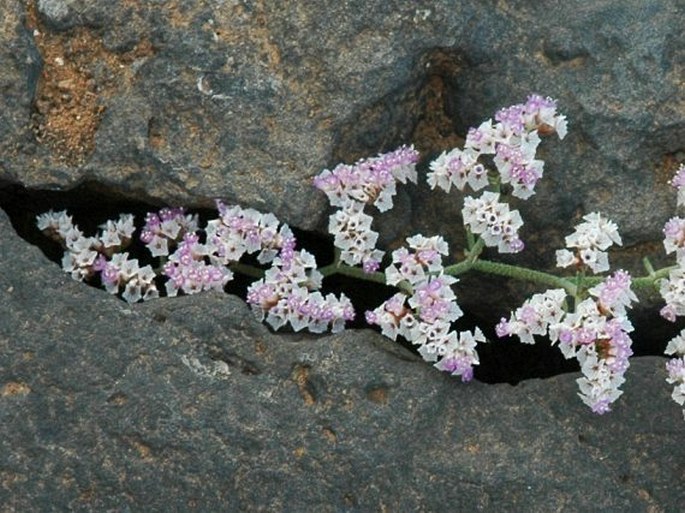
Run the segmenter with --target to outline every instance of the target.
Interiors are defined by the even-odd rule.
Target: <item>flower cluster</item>
[[[366,273],[374,272],[380,267],[380,263],[383,256],[383,252],[375,248],[378,233],[370,229],[373,218],[363,212],[364,205],[360,203],[352,203],[345,208],[337,211],[329,217],[329,233],[334,234],[334,245],[341,250],[340,255],[340,261],[350,266],[362,265]]]
[[[62,269],[71,275],[73,279],[80,281],[90,279],[101,270],[100,263],[102,258],[109,257],[125,248],[130,244],[135,228],[132,215],[121,214],[118,220],[110,220],[100,226],[100,232],[95,236],[87,237],[80,231],[66,211],[55,212],[51,210],[36,217],[37,227],[52,239],[61,243],[66,248],[62,260]]]
[[[675,252],[678,265],[682,267],[685,266],[685,219],[679,216],[675,216],[668,220],[663,228],[664,240],[663,242],[666,253],[670,254]],[[677,191],[677,207],[685,205],[685,164],[681,164],[670,183]],[[678,281],[682,279],[681,272],[677,272],[671,281]],[[664,295],[664,289],[662,286],[662,295]],[[676,315],[683,315],[681,312]],[[670,304],[669,299],[666,304]]]
[[[577,379],[581,399],[596,413],[602,414],[610,410],[609,406],[623,393],[618,388],[626,381],[623,376],[629,365],[628,359],[632,352],[631,348],[632,342],[628,334],[633,328],[627,317],[626,310],[637,298],[631,289],[631,276],[621,269],[596,286],[588,290],[590,296],[577,304],[573,312],[568,313],[565,306],[566,290],[554,289],[535,295],[514,312],[509,320],[502,319],[495,329],[499,337],[516,335],[525,343],[534,343],[534,335],[548,335],[552,343],[559,343],[560,349],[566,358],[578,358],[584,377]]]
[[[443,270],[442,257],[448,255],[449,250],[447,244],[442,237],[436,236],[428,238],[421,235],[418,235],[405,239],[411,251],[403,247],[392,253],[392,264],[385,269],[386,281],[387,285],[398,285],[403,279],[413,286],[430,279],[427,273],[438,273]]]
[[[208,221],[205,230],[199,229],[198,215],[188,215],[183,208],[165,208],[156,213],[147,214],[140,238],[152,257],[161,259],[161,272],[159,276],[150,265],[141,266],[138,260],[121,251],[130,243],[134,231],[133,216],[123,214],[118,221],[106,221],[98,237],[84,237],[65,212],[48,212],[37,217],[37,226],[51,237],[63,243],[66,249],[62,267],[76,279],[84,280],[99,276],[100,282],[109,293],[119,294],[129,303],[159,297],[157,283],[164,278],[166,295],[193,294],[208,290],[221,290],[234,277],[229,265],[237,263],[244,255],[256,254],[257,262],[272,265],[264,273],[264,277],[249,288],[247,300],[259,317],[277,329],[288,323],[297,331],[306,328],[313,332],[340,331],[356,315],[349,299],[343,295],[339,298],[332,294],[324,295],[319,292],[323,277],[319,272],[313,255],[303,250],[295,251],[296,241],[292,231],[272,214],[263,214],[255,210],[226,205],[217,200],[219,218]]]
[[[458,148],[454,148],[448,152],[444,152],[437,157],[430,165],[431,170],[428,174],[427,179],[428,184],[433,188],[437,187],[442,189],[446,192],[450,192],[453,185],[462,192],[467,184],[476,192],[489,184],[487,170],[483,164],[476,161],[480,153],[473,151],[462,150]]]
[[[613,244],[621,245],[622,243],[616,224],[597,213],[591,213],[583,217],[584,222],[577,225],[574,233],[565,238],[566,247],[574,250],[564,249],[556,251],[557,267],[568,267],[574,265],[579,267],[585,265],[595,273],[605,272],[609,269],[608,257],[606,250]]]
[[[666,364],[666,369],[668,373],[667,382],[675,386],[671,396],[675,402],[682,406],[685,404],[685,330],[682,330],[680,334],[672,339],[668,344],[665,350],[665,354],[673,356]],[[685,418],[685,407],[682,412]]]
[[[498,193],[486,191],[478,198],[466,197],[462,211],[464,223],[472,233],[479,235],[487,247],[497,247],[500,253],[515,253],[523,250],[524,244],[519,237],[518,229],[524,224],[518,210],[510,211],[507,203],[500,202]]]
[[[677,206],[681,206],[685,205],[685,164],[681,164],[677,170],[674,176],[669,183],[677,190]]]
[[[675,322],[677,317],[685,315],[685,269],[679,266],[669,271],[668,279],[662,279],[660,282],[660,293],[666,304],[660,311],[660,315],[671,322]]]
[[[157,213],[148,213],[141,237],[153,256],[168,256],[163,265],[163,275],[168,278],[165,284],[167,296],[175,296],[180,291],[186,294],[193,294],[208,290],[221,290],[234,276],[227,266],[240,260],[244,255],[258,253],[257,260],[261,263],[271,262],[277,254],[292,255],[295,245],[295,239],[289,227],[281,224],[273,214],[264,214],[252,209],[244,209],[238,206],[228,206],[217,200],[219,217],[208,221],[201,241],[202,232],[199,228],[197,216],[187,215],[182,208],[166,208]]]
[[[145,224],[141,231],[140,239],[148,248],[153,257],[170,255],[170,247],[175,247],[178,242],[182,240],[187,233],[195,233],[198,229],[198,215],[186,215],[184,208],[163,208],[157,213],[147,213],[145,220]]]
[[[513,196],[526,199],[533,195],[535,186],[542,176],[544,162],[535,158],[541,135],[556,133],[562,140],[566,134],[566,121],[564,116],[557,113],[555,100],[531,94],[525,103],[511,106],[496,113],[494,124],[491,119],[468,131],[463,149],[455,148],[438,156],[430,165],[427,181],[431,188],[439,187],[448,193],[453,185],[462,192],[468,184],[474,192],[487,187],[492,183],[494,190],[484,192],[478,199],[466,196],[462,212],[464,224],[475,234],[480,236],[486,246],[495,247],[502,253],[517,253],[525,247],[518,235],[518,229],[524,224],[518,210],[510,211],[508,204],[499,201],[500,184],[509,184]],[[481,160],[486,155],[495,166],[496,171],[489,172]]]
[[[393,264],[386,268],[386,283],[394,285],[409,284],[413,293],[399,292],[374,310],[366,313],[367,322],[380,326],[384,335],[395,340],[398,334],[418,347],[418,351],[426,361],[435,362],[434,366],[453,375],[459,375],[464,382],[473,378],[473,366],[479,363],[476,347],[477,342],[484,342],[485,338],[480,330],[457,332],[451,329],[451,324],[463,315],[450,286],[457,282],[456,278],[443,274],[441,255],[449,253],[446,242],[439,236],[428,238],[418,235],[407,239],[410,250],[402,248],[393,252]]]
[[[562,289],[551,289],[541,293],[535,294],[513,313],[508,321],[502,318],[496,329],[497,336],[501,337],[517,335],[522,343],[535,344],[534,335],[546,336],[549,325],[555,325],[560,322],[566,311],[565,306],[566,291]]]
[[[355,165],[340,164],[331,171],[326,169],[313,179],[314,186],[326,194],[332,206],[345,207],[351,203],[373,204],[382,212],[390,209],[393,205],[392,199],[396,192],[396,182],[405,183],[409,181],[416,183],[417,177],[415,166],[418,161],[418,152],[412,147],[402,146],[396,150],[372,158],[359,160]]]
[[[122,297],[129,303],[134,303],[142,299],[146,300],[159,297],[159,293],[154,280],[156,276],[150,265],[140,267],[137,259],[129,259],[128,253],[116,253],[108,260],[104,255],[100,255],[94,263],[93,269],[100,272],[101,281],[108,293],[117,294],[123,289]]]
[[[442,154],[430,164],[430,172],[427,178],[431,188],[439,187],[449,193],[452,185],[462,191],[467,184],[475,191],[480,190],[488,185],[488,171],[479,160],[482,155],[493,155],[493,162],[498,170],[500,183],[511,184],[513,196],[525,199],[534,194],[534,188],[543,173],[543,162],[534,158],[542,135],[556,133],[560,139],[564,138],[567,130],[565,117],[556,113],[556,101],[536,95],[530,95],[525,104],[518,104],[498,111],[495,116],[496,124],[490,120],[486,121],[477,128],[471,128],[468,132],[463,149],[456,148]]]
[[[672,322],[676,321],[677,317],[685,315],[685,219],[678,217],[673,217],[664,225],[664,247],[667,254],[676,253],[676,266],[669,270],[668,278],[659,281],[660,293],[666,304],[659,313],[666,319]],[[672,397],[675,402],[682,406],[685,402],[685,329],[668,343],[665,354],[675,356],[666,363],[666,369],[668,373],[667,382],[674,385]],[[685,164],[681,164],[670,183],[677,191],[677,207],[685,206]],[[682,413],[685,417],[685,408]]]
[[[163,274],[169,278],[164,285],[168,296],[176,296],[179,290],[187,294],[193,294],[208,290],[215,290],[222,291],[227,282],[233,278],[233,273],[223,265],[208,263],[205,257],[210,255],[210,251],[206,245],[200,243],[198,234],[194,233],[186,233],[175,251],[164,265]]]
[[[296,244],[295,238],[289,227],[285,224],[279,226],[280,222],[272,213],[264,214],[253,209],[244,209],[238,206],[228,206],[217,200],[217,206],[220,218],[208,221],[206,228],[208,253],[213,263],[225,265],[238,261],[246,254],[253,254],[258,252],[257,259],[262,264],[271,262],[279,253],[286,258],[291,258]]]
[[[139,246],[131,245],[135,228],[133,216],[123,215],[100,226],[97,235],[85,237],[66,212],[48,212],[37,217],[38,228],[65,248],[61,266],[76,280],[94,282],[131,303],[158,297],[160,293],[171,296],[223,289],[237,271],[257,278],[247,289],[247,302],[258,318],[277,330],[288,325],[293,331],[338,332],[356,316],[352,303],[344,294],[337,296],[321,292],[324,277],[337,273],[360,277],[361,273],[352,267],[361,266],[368,279],[396,287],[399,291],[365,316],[368,323],[379,326],[383,334],[395,341],[399,335],[415,346],[419,354],[437,368],[469,382],[479,361],[476,345],[487,340],[479,328],[460,332],[453,326],[463,315],[453,288],[459,274],[472,269],[501,276],[509,276],[557,287],[532,296],[494,328],[498,337],[517,336],[523,343],[534,344],[536,336],[548,337],[568,359],[577,358],[583,375],[577,381],[580,399],[598,415],[607,412],[620,395],[632,353],[628,310],[637,299],[631,287],[657,284],[666,303],[660,314],[671,321],[685,314],[685,217],[672,217],[663,228],[665,253],[675,253],[676,265],[655,271],[645,258],[648,276],[635,280],[622,269],[602,279],[585,274],[609,271],[608,248],[622,242],[616,224],[597,213],[587,214],[556,253],[557,267],[574,268],[575,278],[561,277],[509,264],[480,259],[483,247],[496,247],[500,253],[517,253],[525,247],[518,233],[524,221],[505,201],[511,196],[524,200],[530,198],[543,174],[544,161],[535,158],[542,137],[555,134],[562,140],[567,132],[566,118],[558,113],[555,100],[532,94],[525,102],[498,111],[494,117],[469,130],[463,147],[441,153],[429,166],[427,181],[431,188],[481,191],[479,197],[466,196],[461,213],[467,230],[466,260],[445,268],[442,262],[450,253],[443,237],[416,235],[406,239],[406,246],[392,252],[392,261],[379,273],[384,253],[375,247],[380,234],[372,230],[373,219],[366,207],[374,206],[381,212],[391,209],[398,183],[417,182],[418,152],[410,146],[321,172],[312,181],[337,209],[329,218],[328,227],[337,249],[335,262],[319,270],[314,255],[298,247],[292,231],[273,215],[216,202],[219,215],[201,227],[199,217],[179,208],[165,208],[147,215],[139,237],[155,267],[143,265],[126,251],[130,246],[143,261]],[[680,406],[685,405],[685,329],[668,344],[667,382],[674,387],[672,397]],[[685,206],[685,163],[670,182],[678,194],[678,206]]]
[[[354,319],[354,310],[350,300],[343,293],[339,299],[331,293],[324,297],[318,290],[321,286],[323,276],[317,271],[314,256],[304,250],[294,252],[287,258],[281,256],[274,259],[272,267],[266,271],[265,276],[251,285],[248,290],[247,301],[260,320],[264,320],[276,330],[289,323],[296,332],[306,327],[311,332],[320,333],[330,329],[333,333],[344,329],[344,323]]]
[[[679,264],[685,260],[685,219],[676,216],[668,220],[663,228],[664,240],[663,242],[665,250],[667,254],[676,253],[676,258]]]
[[[372,217],[364,213],[364,209],[367,204],[372,204],[382,212],[393,207],[393,198],[396,193],[396,183],[417,182],[416,164],[419,156],[417,151],[412,147],[403,146],[393,151],[373,158],[359,160],[355,165],[340,164],[331,171],[326,169],[313,179],[314,186],[326,194],[332,206],[341,207],[338,211],[330,216],[329,231],[334,237],[334,245],[341,250],[340,260],[349,265],[362,265],[365,272],[369,273],[377,271],[384,253],[374,248],[379,234],[370,228]]]

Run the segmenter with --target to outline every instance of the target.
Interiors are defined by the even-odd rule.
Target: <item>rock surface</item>
[[[676,512],[684,502],[685,424],[664,380],[663,358],[633,358],[624,396],[610,415],[593,416],[576,397],[575,373],[510,385],[463,384],[442,374],[371,331],[348,331],[336,336],[275,335],[256,322],[245,305],[233,297],[214,294],[159,300],[131,307],[102,291],[74,282],[32,246],[15,236],[6,216],[0,212],[1,254],[17,257],[0,259],[0,510],[4,513],[67,511],[84,512],[125,511],[247,511],[334,512],[394,511],[573,512],[577,511]]]
[[[581,8],[570,2],[436,2],[428,6],[398,1],[297,3],[285,10],[264,2],[174,0],[163,5],[135,2],[43,0],[2,4],[2,93],[7,100],[2,120],[3,179],[18,181],[30,187],[67,187],[84,180],[96,180],[136,197],[206,206],[215,196],[274,211],[286,221],[306,229],[321,225],[324,199],[310,190],[310,178],[324,167],[415,141],[423,151],[435,152],[452,146],[467,128],[492,115],[497,108],[520,101],[532,90],[556,97],[572,122],[568,141],[549,150],[549,179],[531,213],[535,225],[600,207],[617,220],[633,242],[643,242],[645,230],[657,230],[672,207],[664,184],[685,132],[683,77],[682,2],[675,0],[603,0]]]
[[[350,1],[292,2],[288,10],[267,2],[173,0],[165,3],[98,0],[38,0],[0,3],[0,190],[19,183],[31,189],[68,189],[84,183],[131,200],[204,207],[218,197],[275,213],[284,221],[306,230],[322,229],[328,216],[323,195],[311,191],[310,178],[324,168],[413,142],[428,157],[458,144],[468,128],[533,91],[556,97],[571,123],[567,140],[545,142],[546,173],[537,196],[520,207],[529,228],[522,234],[530,249],[516,260],[544,268],[570,228],[569,220],[599,209],[620,224],[626,248],[616,260],[632,271],[644,250],[659,250],[660,227],[674,213],[675,199],[666,182],[684,156],[685,104],[681,0],[600,0],[592,3],[497,1],[448,2]],[[593,417],[576,398],[575,373],[510,385],[460,384],[369,331],[351,331],[335,336],[275,335],[255,322],[243,303],[232,297],[207,295],[129,306],[97,290],[75,283],[21,238],[0,214],[0,416],[0,513],[32,511],[513,511],[607,511],[663,513],[680,510],[685,500],[685,424],[664,380],[663,358],[633,358],[624,396],[609,416]],[[458,254],[460,201],[424,186],[400,192],[393,215],[380,218],[384,242],[391,245],[416,231],[446,234]],[[465,279],[458,294],[462,305],[486,317],[515,306],[521,297],[501,282]]]
[[[34,2],[5,2],[1,7],[0,79],[4,104],[0,119],[0,181],[23,184],[30,188],[66,189],[87,181],[130,198],[157,203],[210,206],[217,197],[276,213],[285,222],[303,229],[324,229],[327,213],[324,197],[311,188],[311,177],[326,167],[414,142],[427,158],[458,144],[468,128],[491,116],[500,107],[521,101],[532,91],[556,97],[570,120],[570,134],[564,142],[548,141],[543,150],[547,170],[538,195],[520,207],[528,224],[522,234],[529,250],[515,261],[540,268],[553,266],[553,255],[579,216],[599,209],[620,225],[626,248],[618,263],[632,272],[642,272],[638,256],[645,251],[658,252],[662,225],[673,213],[675,201],[666,182],[684,156],[685,94],[683,79],[682,0],[602,0],[580,7],[572,2],[435,2],[427,5],[397,1],[297,2],[285,10],[267,2],[173,0],[165,3],[69,0],[41,0]],[[401,192],[395,211],[379,220],[383,244],[396,244],[415,232],[446,234],[456,256],[463,244],[459,218],[461,198],[429,192],[425,186]],[[461,295],[466,306],[485,316],[488,311],[478,305],[487,294],[502,311],[518,305],[523,297],[497,281],[470,294],[470,286]]]

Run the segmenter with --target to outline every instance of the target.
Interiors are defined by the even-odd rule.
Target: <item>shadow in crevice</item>
[[[433,49],[416,60],[405,86],[386,93],[376,102],[357,111],[336,130],[332,162],[349,162],[413,142],[424,157],[433,158],[441,151],[462,144],[476,107],[462,110],[461,73],[471,66],[466,57],[454,49]],[[0,184],[0,205],[8,214],[17,233],[27,241],[37,246],[53,261],[60,262],[62,247],[43,236],[35,225],[35,216],[49,210],[68,210],[81,230],[87,235],[94,234],[102,223],[123,213],[135,214],[140,229],[146,213],[166,205],[146,203],[118,194],[103,184],[88,182],[68,191],[29,190],[17,184]],[[536,345],[522,345],[516,339],[496,340],[492,320],[480,314],[490,309],[484,296],[484,281],[473,287],[464,276],[457,292],[462,304],[471,310],[457,324],[458,330],[472,329],[479,324],[492,342],[479,346],[481,365],[475,369],[476,379],[490,383],[513,383],[532,378],[543,378],[579,369],[576,362],[565,360],[557,349],[541,339]],[[425,183],[409,191],[400,190],[396,199],[397,206],[392,212],[377,216],[374,226],[380,233],[379,244],[384,249],[393,249],[403,242],[404,238],[415,233],[423,233],[428,236],[441,232],[457,254],[464,226],[460,221],[461,204],[446,196],[439,199],[427,198],[430,192]],[[351,298],[357,309],[357,319],[350,327],[365,328],[364,312],[377,306],[394,293],[394,288],[335,275],[324,281],[324,292],[344,293]],[[665,345],[654,344],[651,339],[667,340],[683,326],[677,325],[655,328],[655,319],[642,315],[636,323],[635,354],[661,354]],[[321,267],[332,261],[333,255],[331,238],[318,233],[298,231],[294,227],[300,246],[315,254]],[[244,297],[250,281],[246,278],[231,281],[226,291]],[[490,287],[500,305],[506,292],[501,280]],[[195,209],[203,222],[216,216],[215,210]],[[426,174],[426,164],[419,164],[419,175]],[[509,312],[490,313],[496,318]],[[142,258],[144,249],[138,248]]]
[[[98,226],[107,220],[118,218],[119,213],[130,213],[136,217],[136,227],[141,228],[146,212],[159,210],[160,206],[135,201],[110,192],[104,186],[89,182],[72,190],[63,192],[39,190],[32,191],[18,185],[0,185],[0,206],[8,215],[14,228],[21,237],[40,248],[47,257],[56,262],[60,262],[62,255],[62,247],[44,236],[35,225],[35,216],[51,209],[56,211],[65,209],[73,216],[74,221],[86,235],[97,233]],[[488,383],[507,383],[514,384],[527,379],[544,378],[568,372],[578,371],[578,364],[573,360],[565,360],[557,348],[551,347],[548,342],[541,339],[534,345],[521,344],[515,339],[497,339],[493,328],[466,311],[455,327],[460,330],[472,329],[479,324],[490,341],[478,347],[481,364],[475,369],[475,379]],[[357,311],[357,319],[351,323],[350,328],[368,328],[364,320],[364,311],[375,308],[396,291],[393,287],[357,280],[338,275],[324,280],[324,292],[345,293],[353,302]],[[332,240],[315,233],[293,229],[298,239],[298,245],[315,254],[320,265],[325,265],[333,259]],[[251,279],[237,275],[226,288],[226,292],[244,298]],[[655,349],[653,344],[643,344],[638,336],[634,348],[636,355],[663,355],[663,346]],[[210,219],[216,216],[216,210],[191,210],[200,216],[202,226]],[[646,321],[638,318],[636,324],[638,328],[637,333],[649,334],[644,325]],[[679,324],[666,326],[671,337],[683,326]],[[144,260],[146,251],[141,246],[135,255]],[[399,340],[398,344],[415,351],[409,343]],[[660,332],[660,339],[669,340]]]
[[[160,208],[131,199],[117,193],[103,185],[93,182],[85,182],[72,189],[64,191],[48,190],[32,190],[18,184],[8,183],[0,183],[0,206],[8,215],[13,227],[21,237],[42,250],[51,260],[59,262],[62,254],[61,245],[50,240],[36,227],[36,216],[50,210],[56,211],[67,210],[81,230],[87,235],[95,233],[100,225],[109,219],[116,219],[122,213],[131,213],[141,220],[146,212]]]

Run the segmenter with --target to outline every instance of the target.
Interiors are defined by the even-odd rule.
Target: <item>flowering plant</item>
[[[223,289],[235,271],[256,278],[247,290],[247,302],[258,317],[276,330],[287,325],[295,331],[338,332],[356,315],[349,297],[321,293],[323,279],[338,274],[394,286],[397,292],[373,310],[365,312],[365,319],[394,341],[399,335],[415,346],[419,354],[438,369],[471,381],[474,366],[479,364],[477,344],[487,342],[482,330],[456,331],[452,324],[463,315],[453,289],[460,275],[473,270],[536,283],[550,288],[534,295],[498,323],[494,331],[498,337],[518,337],[522,343],[534,344],[536,335],[547,337],[568,358],[577,358],[583,376],[577,380],[580,398],[597,414],[605,413],[622,393],[620,389],[632,354],[628,310],[638,299],[633,289],[657,287],[666,304],[660,314],[670,322],[685,314],[685,218],[674,217],[664,225],[664,246],[667,254],[675,253],[676,264],[656,271],[645,257],[646,276],[633,279],[627,271],[619,270],[604,276],[594,276],[611,270],[607,249],[622,242],[617,225],[597,211],[586,215],[556,253],[556,266],[575,271],[568,277],[483,259],[484,247],[496,248],[499,253],[518,253],[526,247],[519,234],[524,222],[519,212],[510,208],[508,198],[531,199],[543,174],[544,162],[536,158],[539,143],[547,136],[565,137],[568,124],[552,99],[531,94],[527,101],[498,111],[493,118],[468,131],[463,147],[444,152],[431,162],[426,177],[429,186],[449,193],[453,187],[465,194],[461,211],[466,231],[464,258],[447,266],[442,261],[451,253],[443,237],[416,235],[406,239],[406,245],[387,256],[376,245],[379,234],[372,229],[374,208],[381,212],[392,209],[397,183],[418,182],[419,153],[411,146],[403,146],[391,152],[321,172],[312,182],[337,210],[330,215],[328,227],[336,250],[334,262],[319,269],[314,255],[298,247],[293,231],[274,216],[216,201],[219,215],[201,228],[198,216],[179,208],[165,208],[147,215],[139,237],[159,266],[141,265],[126,252],[136,229],[131,215],[103,224],[97,236],[84,236],[66,212],[48,212],[37,217],[38,227],[65,247],[62,268],[78,281],[92,281],[131,302],[159,297],[162,284],[167,296]],[[668,343],[667,381],[674,386],[673,399],[682,406],[685,402],[685,331]],[[678,206],[685,204],[685,165],[681,165],[671,183],[677,189]],[[249,254],[255,266],[244,261]]]

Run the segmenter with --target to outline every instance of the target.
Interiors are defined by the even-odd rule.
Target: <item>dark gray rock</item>
[[[633,358],[623,396],[612,413],[602,417],[591,415],[576,396],[575,373],[510,385],[463,384],[446,376],[371,331],[348,331],[336,336],[274,335],[255,321],[244,303],[232,297],[215,294],[160,300],[132,306],[91,287],[72,281],[33,247],[17,237],[4,214],[0,213],[1,246],[0,283],[0,499],[3,512],[103,511],[444,511],[522,512],[573,511],[677,512],[685,499],[683,483],[685,424],[664,380],[663,358]]]
[[[65,30],[74,27],[79,21],[77,16],[78,10],[74,9],[74,4],[81,3],[67,0],[37,0],[37,9],[43,21],[51,28],[59,30]]]
[[[78,62],[78,71],[94,81],[93,93],[105,111],[92,130],[93,144],[74,154],[59,154],[64,149],[35,142],[6,158],[2,177],[31,187],[68,186],[84,178],[102,181],[121,191],[172,203],[208,204],[215,196],[270,210],[303,229],[322,225],[324,199],[311,190],[309,178],[338,159],[350,160],[420,138],[417,129],[437,105],[425,103],[425,92],[439,83],[449,131],[460,135],[502,106],[522,100],[531,90],[555,96],[571,121],[569,141],[550,147],[547,184],[527,213],[536,228],[551,221],[555,229],[572,214],[602,208],[622,226],[631,244],[655,239],[672,202],[666,192],[665,160],[683,149],[681,1],[605,0],[580,8],[571,2],[439,3],[424,7],[404,2],[323,2],[297,5],[287,9],[265,4],[178,1],[164,4],[40,0],[37,15],[22,25],[21,6],[14,2],[3,6],[3,58],[17,61],[3,70],[4,94],[31,98],[27,77],[35,76],[35,50],[59,49],[66,66]],[[443,149],[448,141],[437,137],[416,141],[428,153]],[[43,22],[33,47],[25,43],[34,18]],[[51,61],[44,68],[43,87],[60,75]],[[13,116],[27,125],[32,119],[25,103]],[[73,48],[73,38],[93,38],[87,50]],[[5,131],[4,146],[22,137],[22,130]],[[423,204],[412,205],[419,219]]]
[[[18,182],[22,180],[21,166],[15,159],[16,154],[22,160],[34,152],[35,144],[30,128],[32,106],[42,66],[41,57],[34,44],[31,33],[22,27],[22,10],[19,2],[0,5],[0,11],[3,21],[0,25],[0,38],[3,42],[3,49],[0,53],[0,89],[2,93],[3,107],[0,112],[0,172],[3,180]]]
[[[399,1],[295,2],[287,9],[268,3],[190,1],[136,2],[38,0],[0,3],[0,95],[0,183],[63,190],[85,182],[147,202],[209,206],[215,196],[265,210],[302,229],[322,229],[327,215],[324,197],[312,190],[309,179],[321,169],[413,141],[429,157],[456,144],[469,127],[533,91],[557,97],[571,124],[566,141],[545,141],[546,176],[536,197],[520,207],[528,224],[522,234],[529,251],[509,260],[551,268],[554,252],[579,216],[599,209],[620,224],[627,250],[615,256],[617,263],[635,272],[643,251],[658,249],[662,223],[674,213],[675,198],[665,182],[684,155],[682,0],[604,0],[582,5],[572,2],[443,2],[425,6]],[[238,510],[333,511],[474,509],[484,511],[678,511],[683,501],[683,422],[665,383],[662,359],[634,359],[624,397],[610,417],[591,417],[575,396],[574,374],[511,386],[460,385],[366,331],[331,337],[275,336],[254,322],[240,301],[215,295],[127,306],[101,292],[72,282],[35,250],[15,237],[4,216],[0,284],[1,503],[6,511],[185,511]],[[460,198],[427,191],[425,186],[400,192],[395,212],[380,221],[387,245],[417,231],[447,234],[455,254],[460,254]],[[468,276],[457,291],[462,304],[491,323],[522,300],[521,289]],[[659,346],[665,341],[650,323],[644,338]],[[657,314],[645,308],[637,314],[647,319]]]
[[[5,103],[0,118],[0,180],[36,188],[65,189],[87,180],[132,198],[158,203],[210,206],[216,197],[276,213],[284,221],[304,229],[324,228],[327,212],[324,197],[312,189],[310,179],[323,168],[413,142],[428,157],[456,144],[469,128],[508,104],[521,101],[532,91],[554,96],[571,122],[566,141],[546,141],[542,153],[548,164],[539,192],[529,203],[516,202],[527,222],[522,234],[529,250],[509,260],[545,269],[554,266],[553,254],[580,216],[599,209],[618,223],[627,249],[617,255],[618,265],[639,274],[641,253],[659,251],[662,225],[673,213],[675,199],[666,182],[684,156],[682,0],[604,0],[580,7],[572,2],[442,2],[426,6],[397,1],[297,3],[286,9],[267,3],[174,1],[166,3],[40,0],[35,8],[13,1],[2,5],[0,76]],[[380,220],[383,243],[391,245],[416,232],[446,234],[456,256],[463,245],[459,196],[428,192],[425,185],[400,192],[395,210]],[[498,280],[461,290],[462,304],[490,321],[522,301],[521,293]],[[492,296],[497,315],[480,299]]]

